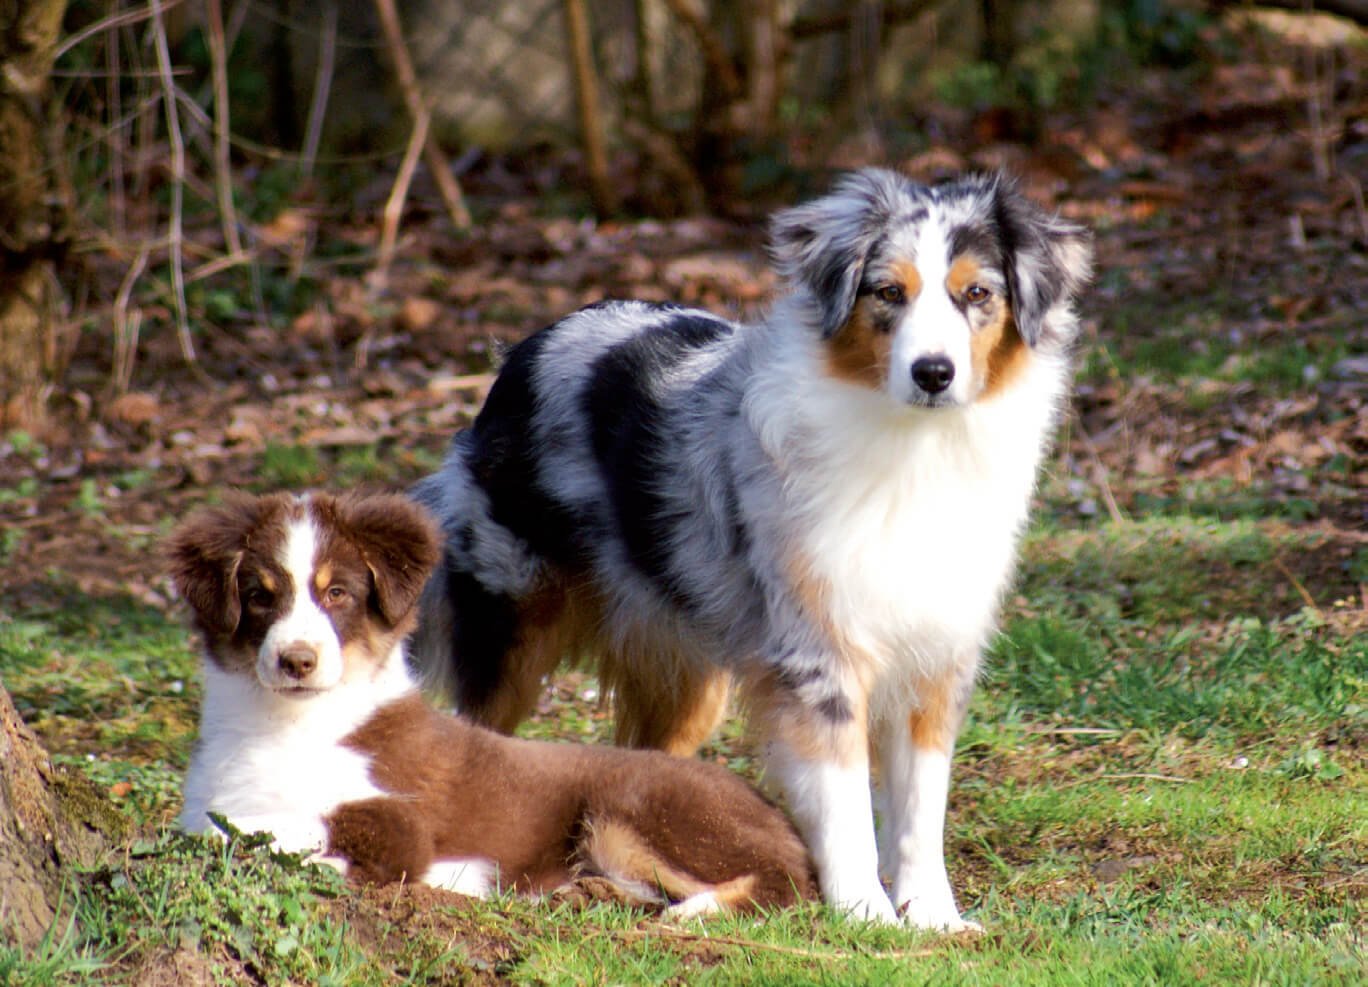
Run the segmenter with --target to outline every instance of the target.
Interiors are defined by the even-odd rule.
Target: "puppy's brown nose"
[[[279,663],[280,669],[288,676],[295,679],[302,679],[306,677],[316,668],[318,661],[317,651],[311,646],[301,643],[295,643],[287,646],[280,652]]]

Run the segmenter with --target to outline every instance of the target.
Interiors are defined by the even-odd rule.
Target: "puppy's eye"
[[[329,604],[334,605],[340,604],[350,599],[350,592],[341,585],[334,584],[325,591],[324,597],[324,601]]]
[[[888,304],[899,304],[903,302],[904,298],[904,292],[901,286],[894,284],[886,284],[875,289],[875,296],[881,301]]]
[[[975,283],[970,285],[965,291],[964,296],[967,302],[976,305],[981,305],[987,302],[992,296],[992,291],[979,284]]]
[[[256,610],[269,609],[273,602],[273,594],[261,587],[252,587],[243,593],[243,602],[247,607]]]

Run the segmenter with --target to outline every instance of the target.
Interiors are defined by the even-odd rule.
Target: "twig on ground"
[[[662,923],[654,923],[646,928],[618,930],[610,934],[616,938],[635,940],[656,937],[679,942],[695,942],[738,947],[750,950],[757,950],[827,961],[848,961],[854,959],[891,959],[898,960],[929,957],[937,955],[938,951],[932,948],[881,951],[823,950],[769,943],[729,936],[718,936],[699,933]]]
[[[131,321],[129,317],[129,305],[133,289],[147,262],[149,251],[148,245],[141,245],[116,294],[113,312],[115,339],[111,376],[111,387],[117,395],[126,392],[131,381],[136,356],[141,322],[141,311],[134,311]]]
[[[1070,727],[1053,727],[1046,725],[1033,725],[1025,727],[1025,732],[1046,735],[1083,735],[1112,736],[1122,734],[1122,730],[1114,728]]]
[[[1112,492],[1108,478],[1109,472],[1101,460],[1095,445],[1081,421],[1077,421],[1077,430],[1086,451],[1094,466],[1094,478],[1100,490],[1104,504],[1113,523],[1121,524],[1126,520]]]
[[[1108,773],[1100,775],[1098,779],[1113,780],[1145,780],[1184,784],[1193,783],[1194,779],[1185,778],[1154,773]]]
[[[1274,566],[1291,584],[1306,606],[1314,610],[1320,609],[1311,595],[1299,578],[1279,558],[1274,557],[1272,561]]]

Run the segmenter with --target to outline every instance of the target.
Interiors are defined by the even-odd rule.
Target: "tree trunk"
[[[7,692],[0,683],[0,939],[32,948],[70,907],[74,896],[69,869],[71,865],[91,866],[95,862],[108,836],[122,835],[127,824],[85,777],[54,766],[36,737],[22,722]]]
[[[57,263],[66,235],[66,223],[50,164],[45,158],[44,118],[48,80],[67,0],[0,0],[0,428],[41,429],[46,419],[46,402],[59,380],[68,355],[68,334],[61,320],[61,294],[56,277]]]

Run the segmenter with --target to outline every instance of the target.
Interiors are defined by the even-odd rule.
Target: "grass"
[[[1275,561],[1308,558],[1322,548],[1321,535],[1282,522],[1157,514],[1077,529],[1045,520],[1025,540],[1021,578],[960,744],[947,838],[950,865],[963,905],[990,931],[979,939],[951,939],[862,926],[815,906],[756,921],[734,918],[675,928],[623,906],[562,901],[421,901],[406,918],[381,891],[357,896],[330,875],[246,841],[193,840],[170,832],[197,701],[192,644],[177,617],[127,599],[87,597],[57,588],[47,603],[0,618],[0,673],[26,718],[65,762],[79,765],[143,827],[140,841],[78,882],[78,926],[30,954],[0,951],[0,983],[62,984],[136,981],[150,964],[191,963],[230,981],[383,984],[467,979],[520,983],[709,983],[728,984],[1354,982],[1363,962],[1362,862],[1368,854],[1368,773],[1360,753],[1368,723],[1368,638],[1345,629],[1334,610],[1305,608]],[[567,672],[526,733],[575,740],[602,740],[609,729],[592,677]],[[755,766],[734,722],[705,752],[749,774]]]

